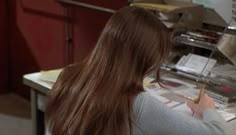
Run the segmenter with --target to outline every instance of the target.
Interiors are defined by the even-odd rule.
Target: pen
[[[203,84],[201,88],[197,98],[195,100],[194,98],[194,103],[197,104],[198,104],[202,95],[203,95],[206,84]]]
[[[199,103],[200,99],[204,92],[206,84],[203,84],[201,88],[197,98],[195,100],[194,98],[194,103],[197,104]],[[194,112],[193,110],[192,116],[194,116]]]

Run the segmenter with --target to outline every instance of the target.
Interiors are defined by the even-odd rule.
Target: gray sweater
[[[212,109],[208,109],[204,111],[202,120],[200,120],[182,113],[175,111],[168,107],[157,99],[153,97],[147,92],[143,92],[137,96],[135,100],[133,108],[135,117],[137,122],[133,126],[132,134],[135,135],[225,135],[226,133],[225,128],[222,126],[225,124],[225,120],[219,115],[217,111]]]
[[[135,99],[133,108],[135,117],[135,124],[133,124],[132,135],[225,135],[225,128],[222,126],[225,124],[225,120],[214,110],[210,109],[204,111],[203,116],[203,120],[200,120],[177,111],[173,110],[167,106],[157,99],[152,96],[147,92],[142,92]],[[51,135],[47,128],[46,135]]]

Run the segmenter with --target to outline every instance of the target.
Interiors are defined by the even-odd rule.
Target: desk
[[[44,135],[45,131],[44,117],[44,113],[43,112],[45,108],[45,104],[44,104],[46,96],[52,87],[53,85],[53,83],[46,82],[42,80],[41,79],[41,73],[31,73],[33,74],[28,74],[23,76],[23,83],[31,88],[30,92],[31,94],[31,110],[32,124],[33,130],[32,128],[33,134],[31,135]]]
[[[53,84],[42,80],[41,77],[41,73],[31,73],[33,74],[28,74],[23,76],[23,83],[31,88],[31,114],[32,118],[33,134],[31,135],[44,135],[45,130],[44,123],[44,115],[45,103],[46,97],[51,88],[52,88]],[[228,122],[226,126],[228,129],[230,134],[228,135],[235,135],[236,120],[231,120],[233,121]],[[236,112],[236,109],[235,110]]]

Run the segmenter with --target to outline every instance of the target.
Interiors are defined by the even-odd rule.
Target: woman
[[[203,116],[203,122],[194,118],[173,111],[144,91],[142,84],[145,75],[149,72],[158,69],[157,78],[159,81],[159,73],[160,65],[169,53],[170,48],[168,30],[152,13],[143,9],[136,7],[126,7],[121,9],[110,18],[103,31],[94,49],[89,57],[79,64],[67,67],[61,74],[49,96],[48,105],[46,111],[46,121],[52,135],[122,135],[126,134],[139,135],[143,134],[148,135],[167,135],[176,134],[174,135],[207,134],[224,134],[221,121],[223,121],[221,117],[215,112],[213,101],[204,94],[199,104],[190,103],[191,108],[198,114]]]

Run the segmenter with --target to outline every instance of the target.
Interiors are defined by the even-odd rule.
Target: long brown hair
[[[118,11],[109,19],[94,49],[89,57],[79,64],[67,67],[61,74],[49,95],[46,111],[46,121],[52,134],[55,135],[77,135],[114,135],[131,134],[132,123],[134,119],[132,108],[134,99],[138,93],[142,92],[143,90],[142,82],[145,75],[149,70],[156,69],[159,73],[159,68],[163,60],[168,54],[170,48],[169,43],[168,29],[150,12],[144,9],[136,7],[124,7]]]

